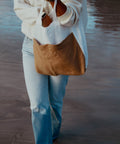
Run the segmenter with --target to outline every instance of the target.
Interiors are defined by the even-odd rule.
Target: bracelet
[[[42,20],[46,15],[46,14],[47,13],[43,12],[42,16]]]

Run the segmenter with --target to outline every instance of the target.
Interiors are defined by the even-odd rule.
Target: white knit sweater
[[[40,0],[14,0],[14,10],[16,14],[22,21],[21,31],[27,36],[31,39],[33,39],[33,35],[32,32],[39,14],[42,3],[42,1]],[[81,0],[61,0],[67,7],[67,11],[61,16],[58,17],[60,24],[67,26],[71,26],[76,23],[79,17],[81,11],[82,5]],[[46,1],[45,3],[44,10],[48,15],[52,9],[52,7],[50,3]]]
[[[87,0],[60,0],[67,6],[67,10],[62,16],[58,17],[59,22],[63,25],[67,26],[71,26],[76,23],[75,27],[74,28],[74,34],[84,54],[85,58],[85,65],[87,69],[88,63],[88,53],[87,46],[86,37],[85,33],[87,29],[88,18],[87,7]],[[37,20],[39,20],[39,15],[42,3],[42,0],[14,0],[14,10],[16,14],[22,21],[22,25],[21,30],[25,35],[31,39],[33,39],[33,34],[35,26]],[[47,13],[51,12],[52,8],[52,7],[49,2],[46,2],[45,4],[44,11]],[[76,22],[78,21],[79,18],[79,22],[77,24]],[[77,25],[79,26],[76,26]]]

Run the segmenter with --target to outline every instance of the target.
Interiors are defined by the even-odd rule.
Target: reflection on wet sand
[[[91,4],[94,8],[95,7],[93,14],[93,16],[97,17],[96,21],[95,21],[97,26],[107,30],[117,31],[120,30],[120,1],[118,0],[113,0],[115,1],[111,0],[89,0],[90,6]]]
[[[63,120],[61,132],[60,137],[56,142],[56,144],[81,144],[120,144],[120,98],[120,38],[120,0],[88,0],[88,11],[89,17],[87,33],[86,32],[87,39],[89,59],[88,68],[86,74],[82,76],[71,76],[68,83],[64,100],[63,109]],[[0,0],[0,144],[33,144],[34,142],[30,116],[29,101],[26,90],[25,85],[22,66],[22,56],[21,51],[22,43],[24,36],[20,31],[21,27],[21,21],[18,19],[13,11],[13,0]]]

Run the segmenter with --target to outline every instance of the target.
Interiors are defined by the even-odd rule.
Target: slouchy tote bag
[[[41,74],[57,76],[55,75],[80,75],[84,74],[86,70],[85,63],[85,57],[81,48],[75,36],[72,28],[70,27],[64,26],[60,24],[57,18],[55,9],[56,9],[57,0],[55,0],[55,2],[53,10],[51,13],[53,17],[53,20],[51,24],[47,27],[43,27],[41,17],[42,19],[42,13],[43,7],[41,8],[39,21],[37,21],[36,27],[36,31],[38,31],[34,34],[35,38],[33,40],[33,46],[35,62],[35,67],[37,72]]]

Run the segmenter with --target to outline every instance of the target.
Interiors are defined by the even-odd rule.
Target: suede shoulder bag
[[[51,13],[53,16],[53,20],[51,24],[47,27],[43,27],[42,25],[41,18],[43,8],[41,8],[40,15],[40,24],[38,21],[36,25],[36,30],[38,30],[41,32],[36,32],[34,36],[36,37],[33,40],[33,47],[35,62],[35,67],[37,72],[41,74],[57,76],[55,75],[80,75],[84,74],[86,70],[85,63],[85,57],[80,45],[77,40],[76,36],[74,32],[74,28],[61,25],[60,24],[57,18],[55,10],[57,2],[57,0],[55,0],[55,2],[53,10]],[[77,23],[76,26],[78,26]]]

